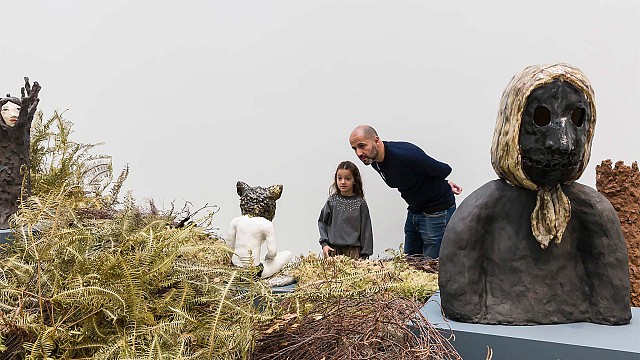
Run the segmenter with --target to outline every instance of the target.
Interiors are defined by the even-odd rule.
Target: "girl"
[[[360,173],[356,165],[349,161],[343,161],[338,166],[334,176],[334,181],[330,189],[329,197],[321,211],[318,221],[320,236],[320,243],[324,257],[336,255],[344,255],[356,259],[367,259],[373,252],[373,236],[369,211],[365,198]]]

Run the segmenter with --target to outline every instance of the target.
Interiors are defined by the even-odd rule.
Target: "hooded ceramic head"
[[[253,217],[262,217],[270,221],[272,221],[275,215],[276,206],[276,202],[280,197],[282,193],[283,187],[282,185],[274,185],[267,188],[261,187],[251,187],[247,184],[241,181],[238,181],[236,186],[238,195],[240,196],[240,206],[242,215],[247,215]]]
[[[552,239],[559,243],[570,217],[570,204],[559,185],[579,179],[589,161],[591,146],[596,120],[596,113],[593,90],[587,77],[576,67],[563,63],[559,64],[529,66],[513,77],[503,93],[498,113],[491,151],[492,165],[499,177],[514,185],[536,191],[538,195],[536,207],[531,217],[533,234],[544,249]]]
[[[498,176],[507,180],[513,184],[533,190],[546,186],[550,187],[556,184],[537,184],[524,170],[532,156],[523,156],[521,137],[528,137],[535,142],[535,134],[530,133],[537,130],[538,140],[544,140],[545,132],[558,134],[555,139],[549,139],[548,143],[538,142],[537,147],[544,153],[548,149],[547,155],[548,161],[539,163],[540,167],[552,170],[563,165],[559,158],[564,151],[581,154],[576,164],[564,163],[575,167],[571,175],[556,182],[568,183],[579,178],[588,163],[596,118],[594,95],[590,82],[580,70],[569,64],[529,66],[513,77],[502,95],[493,140],[491,152],[492,165]],[[575,109],[580,106],[585,107],[581,126],[577,127],[570,118],[579,116],[580,110]],[[549,123],[534,124],[536,118],[543,120],[548,117],[544,108],[549,110]],[[578,98],[566,105],[568,95]],[[564,105],[555,100],[565,100]],[[524,119],[532,121],[523,124]],[[578,94],[570,93],[574,89]],[[574,106],[567,110],[567,105]],[[577,124],[581,119],[576,119]]]

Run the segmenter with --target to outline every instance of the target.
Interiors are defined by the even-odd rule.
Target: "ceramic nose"
[[[548,149],[553,150],[559,153],[563,154],[567,154],[571,152],[574,148],[573,140],[574,136],[572,135],[568,125],[570,121],[567,117],[559,117],[554,119],[552,124],[555,129],[556,130],[551,132],[552,136],[546,141],[545,145]]]

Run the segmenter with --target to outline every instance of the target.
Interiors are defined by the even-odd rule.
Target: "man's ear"
[[[241,181],[238,181],[236,185],[238,195],[242,197],[243,195],[250,187],[249,185]]]
[[[269,197],[274,200],[278,200],[281,196],[283,189],[283,185],[273,185],[268,188],[269,193]]]

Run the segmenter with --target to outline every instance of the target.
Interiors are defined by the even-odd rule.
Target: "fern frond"
[[[119,193],[122,187],[124,182],[128,176],[129,174],[129,166],[127,163],[123,169],[118,177],[111,190],[110,197],[110,202],[106,205],[111,206],[112,206],[117,203]]]
[[[263,282],[255,278],[255,269],[233,267],[230,263],[231,252],[220,238],[214,236],[210,228],[215,210],[180,227],[175,213],[162,213],[151,204],[151,210],[137,205],[130,191],[120,203],[118,196],[129,170],[127,165],[109,191],[106,185],[111,183],[111,157],[91,154],[98,144],[80,144],[72,140],[71,123],[64,120],[63,113],[56,112],[47,122],[38,117],[32,127],[32,157],[33,193],[22,201],[12,223],[13,246],[0,248],[0,335],[11,333],[22,358],[165,359],[207,359],[213,357],[236,359],[248,359],[256,335],[255,324],[269,321],[277,312],[278,299]]]

